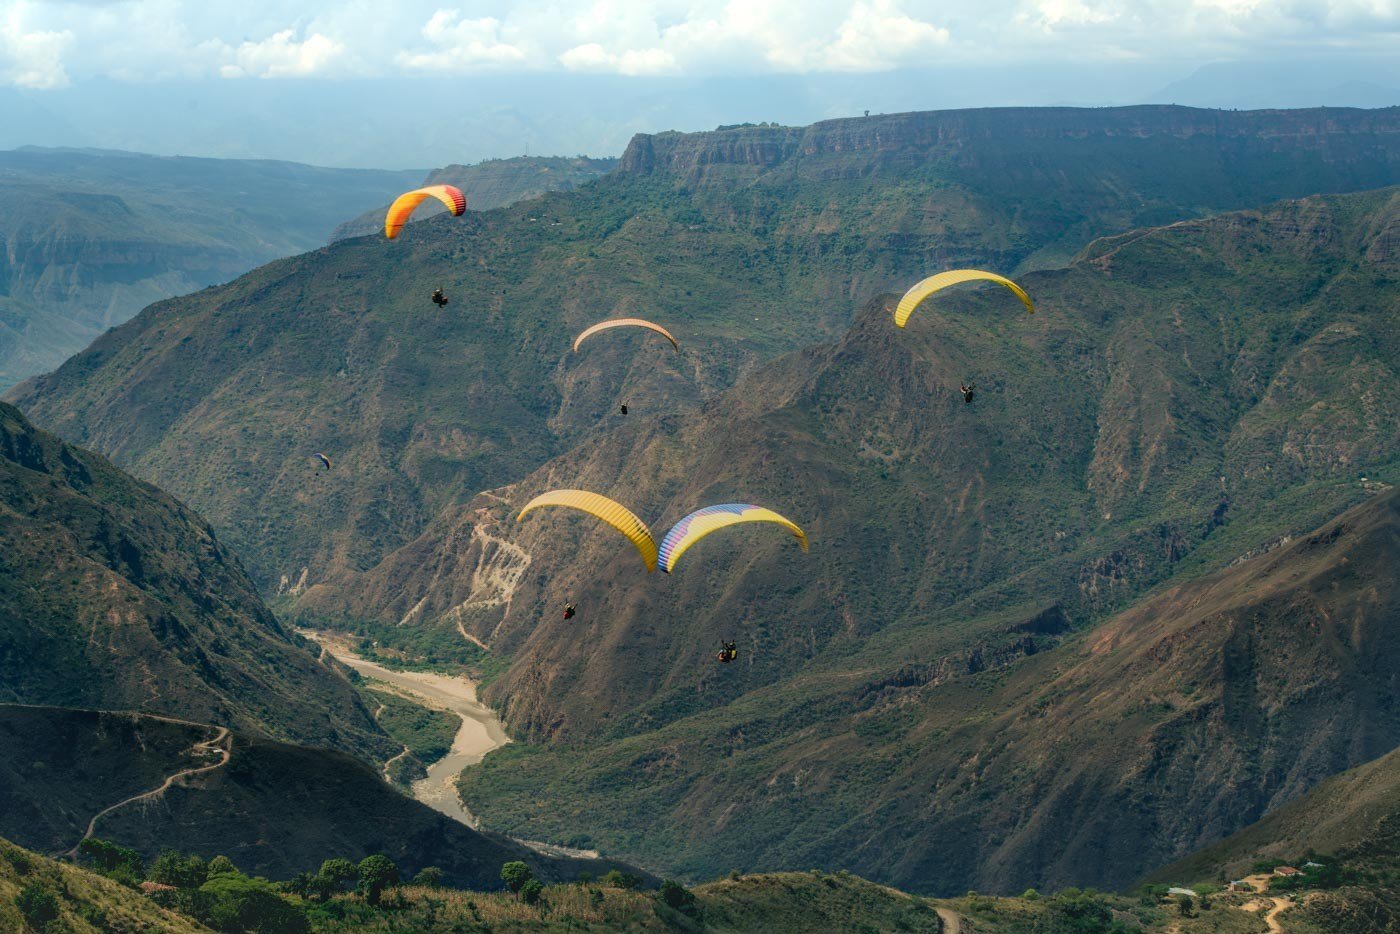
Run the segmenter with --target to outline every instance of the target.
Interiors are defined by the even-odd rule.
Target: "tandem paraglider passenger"
[[[449,302],[449,300],[440,287],[433,292],[431,299],[439,308],[446,306]]]
[[[735,642],[722,640],[721,645],[721,649],[717,655],[718,661],[727,664],[737,659],[737,647]]]
[[[575,615],[576,611],[575,607],[571,602],[565,605],[563,613],[563,620],[571,620]]]
[[[960,392],[962,393],[965,403],[969,404],[973,402],[974,394],[974,384],[968,383],[960,387]]]

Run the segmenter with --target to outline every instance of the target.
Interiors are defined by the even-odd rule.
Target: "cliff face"
[[[1051,148],[1056,144],[1150,140],[1167,149],[1182,151],[1206,145],[1223,148],[1236,158],[1268,154],[1287,155],[1290,161],[1313,154],[1328,163],[1354,163],[1361,173],[1373,173],[1369,184],[1361,177],[1343,187],[1365,188],[1387,183],[1396,165],[1396,138],[1400,133],[1400,107],[1372,110],[1328,108],[1287,111],[1218,111],[1151,105],[1119,108],[1004,108],[910,113],[824,121],[807,127],[746,127],[703,133],[639,134],[623,154],[618,170],[635,174],[663,172],[693,183],[714,165],[740,166],[761,172],[785,163],[836,155],[909,155],[922,161],[950,159],[974,166],[979,151],[989,147],[1011,153],[1028,144]]]
[[[29,425],[14,408],[0,403],[0,701],[144,711],[225,724],[256,732],[367,754],[392,751],[393,744],[378,729],[341,673],[322,664],[308,644],[285,631],[261,602],[235,557],[218,542],[208,525],[162,493],[121,473],[100,457],[66,445]]]

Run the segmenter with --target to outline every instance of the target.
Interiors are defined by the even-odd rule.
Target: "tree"
[[[20,891],[15,900],[15,904],[28,925],[35,930],[42,931],[49,922],[58,919],[58,901],[54,894],[35,884],[30,884]]]
[[[519,891],[519,898],[525,903],[531,905],[537,904],[540,901],[544,887],[538,879],[531,878],[524,882]]]
[[[134,887],[138,885],[145,875],[144,863],[140,855],[135,851],[108,841],[90,837],[79,844],[79,854],[88,859],[93,867],[99,872],[127,885]]]
[[[221,855],[215,857],[209,862],[208,869],[208,874],[213,875],[227,873],[235,873],[238,871],[236,867],[228,857]]]
[[[695,896],[678,883],[667,878],[660,884],[659,893],[662,901],[671,908],[687,913],[691,912],[694,908]]]
[[[147,877],[151,881],[184,889],[193,889],[203,885],[209,874],[209,864],[201,857],[197,855],[184,856],[172,849],[164,849],[153,863]]]
[[[280,897],[271,884],[261,879],[253,879],[236,873],[216,875],[199,888],[199,892],[208,900],[207,914],[199,919],[218,930],[225,932],[275,932],[279,934],[301,934],[308,930],[307,919],[297,908]]]
[[[627,889],[637,889],[641,883],[640,877],[630,873],[624,873],[616,869],[612,869],[601,877],[600,882],[606,886]]]
[[[1181,916],[1189,918],[1193,916],[1195,903],[1193,897],[1184,894],[1177,896],[1177,903]]]
[[[346,859],[340,858],[324,860],[320,868],[320,875],[324,877],[338,887],[342,887],[344,883],[354,880],[358,877],[359,872],[356,864]]]
[[[428,866],[419,871],[414,877],[412,882],[416,885],[435,888],[441,886],[444,875],[443,871],[439,868],[434,866]]]
[[[364,858],[360,863],[358,869],[358,890],[370,905],[377,905],[384,888],[399,884],[399,873],[397,867],[388,857],[381,854],[376,854]]]
[[[521,861],[509,861],[502,866],[500,877],[510,891],[518,895],[526,883],[534,878],[533,872],[528,865]]]

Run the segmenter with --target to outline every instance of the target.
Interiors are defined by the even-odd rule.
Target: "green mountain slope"
[[[1048,264],[1100,234],[1284,196],[1392,183],[1400,176],[1400,110],[1232,113],[1149,107],[1084,111],[1060,109],[947,112],[833,121],[806,128],[754,128],[637,138],[614,173],[576,191],[461,219],[431,218],[394,243],[358,239],[260,269],[225,287],[154,306],[59,369],[10,393],[38,421],[189,500],[218,524],[264,590],[292,593],[373,567],[481,491],[512,481],[616,422],[619,400],[650,417],[682,410],[729,387],[759,361],[845,330],[860,299],[943,266],[978,265],[1004,269]],[[569,336],[600,317],[643,312],[678,331],[686,350],[678,357],[633,334],[600,343],[576,358],[568,353]],[[340,468],[318,481],[305,461],[316,450],[329,452]],[[455,297],[445,314],[426,301],[437,284]]]
[[[0,738],[7,753],[0,771],[0,834],[27,847],[47,852],[67,851],[81,840],[91,819],[105,809],[162,785],[165,777],[185,769],[214,766],[175,783],[150,799],[115,808],[98,819],[94,835],[134,848],[149,860],[167,847],[211,857],[226,854],[247,872],[285,880],[334,856],[355,859],[383,852],[411,875],[428,864],[442,868],[449,885],[498,888],[501,863],[526,858],[545,881],[569,881],[585,870],[597,875],[624,865],[611,861],[546,857],[504,837],[473,830],[395,791],[371,768],[345,754],[284,744],[236,733],[221,738],[213,727],[130,714],[0,704]],[[227,764],[219,765],[219,750],[228,750]]]
[[[810,864],[861,869],[876,879],[926,892],[1051,890],[1066,885],[1124,886],[1151,869],[1240,829],[1337,772],[1382,755],[1400,744],[1400,722],[1391,698],[1400,597],[1391,569],[1400,554],[1400,494],[1391,492],[1362,504],[1311,535],[1214,575],[1173,587],[1058,647],[1037,621],[987,630],[977,652],[939,653],[940,634],[914,632],[898,643],[886,632],[849,657],[821,657],[781,684],[750,688],[727,704],[647,730],[646,707],[585,742],[547,746],[512,745],[462,776],[463,799],[492,826],[522,834],[592,833],[592,842],[659,866],[702,876],[739,859],[741,868]],[[696,663],[690,692],[706,698],[727,675]],[[548,814],[523,805],[526,789],[552,801]]]
[[[433,171],[422,181],[422,185],[449,184],[458,187],[466,197],[469,210],[482,211],[508,206],[517,202],[537,198],[549,192],[568,191],[612,171],[617,166],[618,159],[578,157],[520,157],[490,160],[471,165],[448,165]],[[382,234],[387,205],[381,205],[337,226],[330,236],[331,242],[367,235]],[[447,209],[434,201],[423,205],[414,213],[414,222],[442,213]]]
[[[191,919],[160,907],[138,892],[97,874],[43,857],[0,839],[0,930],[20,932],[37,930],[21,908],[34,903],[25,893],[37,893],[52,899],[54,918],[45,922],[48,930],[87,934],[91,932],[120,932],[157,931],[178,934],[211,930]]]
[[[149,303],[231,279],[264,262],[319,246],[337,222],[386,199],[417,179],[419,172],[326,169],[281,162],[158,157],[111,151],[26,149],[0,152],[0,386],[7,388],[25,377],[54,368],[106,329],[124,322]]]
[[[101,457],[65,444],[30,425],[16,409],[0,402],[0,701],[139,710],[230,725],[243,730],[369,754],[392,755],[395,745],[377,727],[341,672],[322,663],[302,639],[284,629],[264,606],[236,558],[221,545],[207,524],[171,497],[122,473]]]
[[[1238,879],[1256,862],[1272,859],[1293,859],[1306,851],[1329,854],[1350,865],[1394,871],[1400,858],[1400,748],[1326,780],[1302,797],[1268,813],[1264,818],[1214,845],[1153,872],[1147,881],[1210,880],[1225,876]]]

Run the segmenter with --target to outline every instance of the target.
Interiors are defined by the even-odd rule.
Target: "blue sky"
[[[1400,78],[1400,0],[737,0],[707,3],[673,0],[419,2],[415,0],[183,2],[179,0],[0,0],[0,108],[0,145],[100,145],[208,155],[261,155],[338,164],[376,164],[373,145],[362,145],[337,123],[356,119],[360,138],[378,133],[405,139],[409,148],[386,155],[382,164],[424,166],[523,152],[616,154],[632,132],[765,118],[795,123],[853,112],[999,104],[1108,104],[1152,100],[1172,86],[1190,103],[1242,106],[1324,103],[1383,103]],[[459,134],[411,128],[434,115],[459,120]]]

